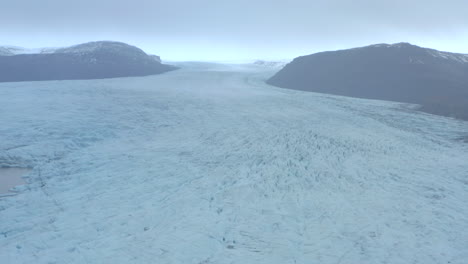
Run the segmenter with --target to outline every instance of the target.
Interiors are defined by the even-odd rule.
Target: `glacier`
[[[24,179],[29,183],[15,188],[16,195],[0,198],[0,262],[8,264],[29,263],[193,263],[441,263],[463,264],[468,262],[468,145],[459,140],[468,132],[468,122],[416,112],[414,105],[343,97],[275,88],[263,82],[274,74],[274,69],[251,64],[231,65],[208,63],[179,63],[182,69],[156,76],[98,80],[29,82],[0,84],[0,166],[33,168]]]

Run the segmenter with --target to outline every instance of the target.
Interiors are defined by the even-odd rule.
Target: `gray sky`
[[[287,0],[108,0],[0,0],[0,45],[16,45],[30,48],[64,46],[95,40],[116,40],[139,46],[147,52],[160,55],[167,60],[232,60],[263,59],[286,59],[325,50],[332,50],[378,43],[410,42],[419,45],[454,52],[468,53],[468,0]]]

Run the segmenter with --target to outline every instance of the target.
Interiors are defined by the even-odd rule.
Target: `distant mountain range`
[[[21,47],[13,46],[0,46],[0,56],[11,56],[23,54],[45,54],[54,53],[57,48],[45,48],[29,49]]]
[[[177,69],[178,67],[162,64],[159,56],[147,54],[139,48],[121,42],[103,41],[98,41],[62,48],[23,49],[25,48],[6,46],[0,48],[0,82],[34,81],[51,80],[63,80],[94,79],[151,75],[158,74]]]
[[[285,88],[361,98],[376,99],[410,103],[421,104],[421,111],[468,120],[468,55],[446,52],[420,47],[406,43],[392,44],[380,44],[345,50],[322,52],[296,58],[266,82],[272,85]]]
[[[269,68],[280,68],[284,67],[287,63],[286,61],[269,61],[261,60],[257,60],[253,62],[254,65]]]

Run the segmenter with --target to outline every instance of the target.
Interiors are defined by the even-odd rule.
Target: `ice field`
[[[372,264],[379,263],[468,264],[468,145],[459,139],[468,134],[468,122],[416,112],[413,106],[396,103],[357,99],[282,89],[263,84],[276,70],[254,65],[222,65],[203,63],[185,63],[180,70],[156,76],[102,80],[0,83],[0,166],[33,168],[25,179],[29,184],[16,187],[17,195],[0,198],[0,264],[38,263],[198,263],[283,264],[289,263]]]

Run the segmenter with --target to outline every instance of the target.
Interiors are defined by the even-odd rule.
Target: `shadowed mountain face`
[[[100,42],[92,42],[65,48],[56,49],[50,53],[28,54],[24,54],[5,56],[0,56],[0,82],[32,81],[53,80],[65,80],[94,79],[137,76],[142,76],[158,74],[177,69],[176,67],[162,64],[158,59],[160,57],[148,55],[139,48],[118,42],[102,41]]]
[[[362,98],[387,100],[392,101],[421,104],[421,111],[468,120],[468,55],[444,52],[423,48],[406,43],[401,43],[392,45],[382,44],[346,50],[324,52],[296,58],[266,82],[279,87]]]

